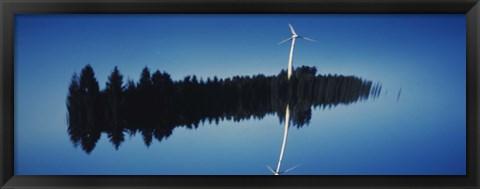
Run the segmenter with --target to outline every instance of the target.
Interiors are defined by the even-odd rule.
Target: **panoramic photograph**
[[[15,175],[314,175],[466,175],[466,41],[465,14],[405,14],[401,15],[391,14],[181,14],[53,14],[47,15],[21,14],[15,16],[15,38],[14,165]]]

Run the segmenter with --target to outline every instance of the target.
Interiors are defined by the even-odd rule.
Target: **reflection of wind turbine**
[[[278,43],[281,44],[290,40],[292,40],[291,48],[289,57],[288,68],[288,79],[290,79],[292,72],[292,68],[293,54],[295,42],[296,38],[302,38],[306,40],[315,42],[315,40],[306,37],[300,36],[298,36],[295,31],[292,25],[290,23],[289,26],[292,33],[292,37],[291,37],[280,42]]]
[[[267,168],[275,175],[279,175],[290,171],[298,167],[300,165],[297,165],[284,171],[281,171],[280,173],[280,169],[284,153],[287,139],[290,119],[289,105],[287,105],[286,109],[285,122],[285,126],[283,140],[280,155],[276,170],[267,165]]]

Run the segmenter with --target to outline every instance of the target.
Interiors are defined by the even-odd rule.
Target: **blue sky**
[[[226,77],[241,74],[249,75],[261,73],[276,74],[281,69],[285,69],[288,58],[289,43],[277,46],[277,42],[291,36],[287,23],[293,24],[299,34],[316,39],[318,43],[300,41],[296,48],[295,65],[322,65],[319,71],[323,73],[330,72],[344,74],[362,74],[367,71],[348,68],[364,67],[370,70],[380,66],[391,67],[394,62],[401,61],[405,68],[416,66],[433,66],[448,69],[461,69],[449,63],[458,57],[445,57],[437,54],[443,52],[461,52],[463,48],[455,48],[457,44],[465,41],[459,36],[454,34],[464,30],[464,15],[291,15],[21,15],[16,17],[16,50],[22,52],[15,57],[18,62],[29,62],[27,71],[38,71],[60,69],[69,74],[80,69],[87,64],[91,64],[97,72],[99,81],[105,81],[107,75],[116,64],[129,77],[136,79],[144,66],[169,72],[175,80],[190,74],[196,74],[203,77],[213,76]],[[438,62],[427,64],[418,62],[438,56]]]
[[[296,14],[292,15],[16,15],[15,21],[15,119],[16,157],[20,158],[19,163],[28,161],[32,154],[40,149],[34,145],[43,142],[54,146],[60,141],[69,145],[66,130],[66,114],[65,101],[69,82],[73,73],[78,72],[87,64],[92,64],[101,88],[104,88],[107,78],[114,66],[118,67],[125,77],[137,81],[143,67],[148,66],[152,71],[157,69],[170,73],[173,79],[178,80],[191,73],[203,78],[216,76],[223,78],[239,75],[263,74],[268,75],[278,74],[282,68],[286,70],[290,43],[278,45],[278,42],[291,36],[288,23],[294,26],[298,34],[317,40],[315,43],[298,39],[295,49],[294,66],[306,65],[317,67],[318,73],[331,74],[355,75],[381,84],[392,95],[402,87],[402,96],[408,104],[403,104],[400,111],[417,120],[428,120],[420,123],[433,125],[437,116],[443,116],[443,123],[460,126],[465,122],[465,79],[466,45],[465,14],[435,15],[327,15]],[[451,145],[452,149],[464,146],[464,129],[447,127],[435,135],[439,137],[446,133],[455,133],[451,141],[458,141]],[[390,117],[380,118],[385,124],[399,118],[392,113]],[[35,153],[39,162],[48,161],[49,155],[42,156]],[[425,146],[438,150],[437,155],[443,153],[440,146]],[[418,115],[431,115],[424,118],[414,117]],[[41,138],[49,135],[62,137]],[[65,150],[70,146],[61,146]],[[382,106],[387,109],[392,107]]]

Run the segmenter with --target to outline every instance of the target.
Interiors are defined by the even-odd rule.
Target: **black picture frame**
[[[0,4],[1,26],[0,102],[0,188],[134,188],[280,188],[369,188],[373,187],[412,188],[479,188],[479,140],[478,107],[479,91],[478,82],[480,73],[479,66],[480,61],[479,54],[480,5],[479,0],[439,0],[435,1],[419,0],[265,0],[246,0],[241,2],[233,0],[105,0],[96,1],[89,0],[2,0]],[[442,14],[466,14],[467,58],[467,99],[467,176],[290,176],[286,177],[264,176],[14,176],[14,78],[14,14],[117,14],[121,13],[134,14],[167,13],[192,13],[196,14],[209,13],[269,14],[302,13],[306,14],[329,13],[352,13],[389,14],[393,13],[410,14],[421,14],[425,13]]]

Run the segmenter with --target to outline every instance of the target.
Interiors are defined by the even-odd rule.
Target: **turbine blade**
[[[268,165],[266,165],[267,169],[270,170],[273,174],[277,173],[273,170],[273,168]]]
[[[292,39],[291,37],[289,38],[279,42],[278,44],[281,44],[286,42]]]
[[[292,34],[296,35],[296,33],[292,25],[290,23],[289,26],[291,30]]]
[[[283,173],[285,173],[295,169],[299,167],[301,165],[299,164],[295,166],[282,172]]]
[[[309,41],[316,42],[318,41],[315,40],[310,38],[304,37],[300,37],[302,38]]]

